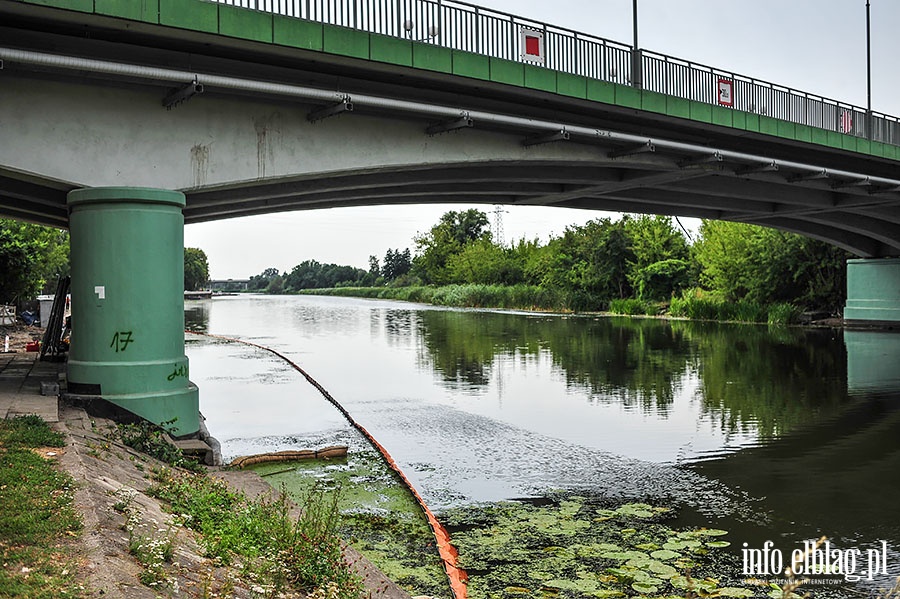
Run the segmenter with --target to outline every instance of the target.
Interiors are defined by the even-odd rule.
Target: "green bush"
[[[127,424],[118,424],[112,436],[118,438],[123,444],[171,465],[201,472],[203,469],[196,460],[185,457],[181,449],[171,443],[164,437],[164,433],[174,424],[175,420],[164,422],[161,426],[142,420],[140,422]]]
[[[689,300],[682,298],[673,297],[669,303],[668,314],[675,317],[687,317],[687,308]]]

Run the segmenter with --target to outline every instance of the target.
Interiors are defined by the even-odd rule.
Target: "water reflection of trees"
[[[421,313],[420,330],[424,353],[420,356],[447,381],[472,387],[483,387],[489,383],[495,355],[539,357],[542,352],[551,354],[554,367],[564,375],[568,386],[583,389],[597,401],[637,404],[646,409],[662,411],[671,403],[690,360],[690,348],[683,334],[658,321],[571,317],[543,317],[477,312],[432,311]]]
[[[417,328],[418,316],[419,312],[415,310],[393,309],[371,309],[370,314],[370,333],[375,337],[380,337],[383,331],[388,344],[394,347],[404,347],[412,344]]]
[[[810,330],[644,319],[537,316],[467,311],[424,311],[419,313],[420,361],[436,371],[449,384],[479,389],[489,385],[498,356],[542,358],[548,354],[570,388],[582,389],[593,401],[619,404],[665,416],[691,372],[699,373],[702,410],[727,432],[755,431],[764,438],[773,437],[834,412],[845,400],[846,361],[840,337],[830,330]]]
[[[513,326],[512,319],[503,318],[507,315],[477,312],[435,311],[423,311],[418,322],[420,337],[425,352],[419,351],[419,362],[433,368],[446,382],[467,387],[485,387],[489,384],[491,367],[495,354],[512,353],[516,348],[515,337],[527,337],[528,331],[526,326],[516,326],[514,335],[507,337],[505,333],[504,320]]]
[[[754,429],[763,438],[777,437],[804,424],[813,422],[832,413],[845,402],[846,356],[840,337],[831,330],[807,330],[779,327],[771,328],[749,325],[724,325],[713,323],[697,323],[675,322],[672,327],[686,327],[696,347],[704,411],[718,419],[723,430],[733,431]]]

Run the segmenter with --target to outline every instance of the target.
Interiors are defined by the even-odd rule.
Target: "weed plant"
[[[39,417],[27,416],[9,420],[0,420],[0,564],[0,597],[20,597],[26,599],[81,597],[85,592],[75,578],[74,553],[67,547],[66,540],[76,535],[83,528],[80,516],[73,506],[75,483],[67,474],[58,471],[51,462],[31,450],[38,447],[63,447],[65,443],[63,436],[53,431]]]
[[[750,300],[728,301],[723,298],[712,296],[704,296],[695,292],[687,292],[680,298],[672,298],[668,311],[669,315],[697,320],[731,321],[751,323],[766,323],[776,325],[792,324],[797,322],[800,312],[799,308],[789,303],[778,303],[767,306]]]
[[[615,299],[610,302],[609,310],[611,313],[625,315],[656,315],[658,312],[658,307],[656,304],[637,299]]]
[[[328,494],[317,490],[309,490],[302,503],[302,513],[296,520],[291,517],[287,495],[283,492],[274,500],[248,498],[242,493],[230,489],[224,481],[209,477],[166,470],[156,473],[156,482],[150,490],[151,494],[169,503],[173,512],[180,515],[184,525],[201,533],[201,544],[207,556],[226,564],[240,563],[249,578],[256,580],[267,596],[274,596],[291,589],[324,595],[332,599],[358,599],[362,584],[350,571],[343,559],[338,529],[339,517],[336,492]]]
[[[800,315],[800,310],[795,306],[789,303],[780,303],[769,306],[768,311],[768,323],[775,325],[783,325],[796,323]]]
[[[176,420],[172,420],[163,423],[161,427],[146,421],[128,424],[118,424],[114,432],[114,436],[125,445],[170,465],[198,472],[203,470],[197,461],[186,457],[180,448],[170,443],[165,437],[166,427],[170,427]]]
[[[130,554],[134,556],[144,568],[138,578],[145,585],[151,588],[167,586],[173,582],[166,570],[166,564],[172,561],[174,554],[175,539],[178,532],[170,525],[164,528],[156,528],[155,523],[151,523],[154,529],[149,534],[145,534],[140,530],[149,528],[148,524],[143,523],[138,512],[126,507],[127,515],[124,527],[129,535],[128,546]]]

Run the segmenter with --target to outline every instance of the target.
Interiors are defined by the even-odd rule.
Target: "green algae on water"
[[[539,500],[505,502],[455,508],[437,515],[448,529],[460,555],[460,564],[468,573],[468,599],[582,599],[622,597],[748,597],[777,592],[767,588],[750,589],[740,584],[740,562],[727,551],[727,531],[716,529],[676,530],[664,524],[670,510],[641,503],[612,506],[591,497],[560,492]],[[349,543],[368,557],[393,580],[415,595],[451,596],[428,522],[406,488],[375,451],[352,452],[347,459],[302,461],[294,464],[264,464],[253,468],[275,486],[283,484],[288,492],[300,496],[313,484],[340,489],[341,529]]]
[[[344,459],[298,461],[290,464],[271,463],[254,466],[254,470],[278,489],[283,484],[286,492],[295,497],[302,496],[313,485],[340,490],[338,503],[341,514],[341,533],[348,543],[367,557],[391,579],[413,595],[428,595],[436,597],[450,597],[450,592],[443,566],[434,543],[434,536],[420,507],[395,473],[387,467],[380,455],[374,451],[352,452]]]
[[[448,510],[438,516],[448,528],[460,555],[460,563],[469,573],[468,595],[470,599],[506,599],[530,597],[570,599],[620,597],[752,597],[755,591],[729,579],[739,576],[740,564],[720,549],[728,543],[719,539],[728,532],[715,529],[676,531],[664,524],[667,509],[640,503],[625,504],[611,509],[588,497],[560,495],[537,502],[508,502]]]

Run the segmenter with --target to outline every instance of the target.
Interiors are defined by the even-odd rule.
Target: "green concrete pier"
[[[843,320],[849,324],[864,324],[894,326],[900,326],[900,258],[883,258],[881,259],[852,259],[847,261],[847,297]]]
[[[197,433],[200,427],[198,389],[189,380],[189,365],[184,351],[183,238],[185,196],[178,192],[151,188],[102,187],[75,190],[69,193],[72,276],[72,339],[67,372],[69,393],[96,397],[156,424],[172,421],[173,434],[182,437]]]

